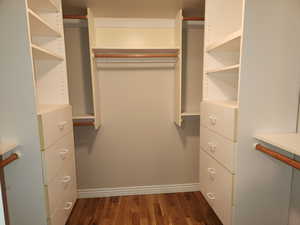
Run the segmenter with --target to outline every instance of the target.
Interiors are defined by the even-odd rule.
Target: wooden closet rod
[[[11,155],[7,158],[3,160],[0,160],[0,168],[3,168],[12,162],[18,159],[19,159],[19,155],[16,153],[15,153]]]
[[[177,54],[95,54],[95,58],[174,58],[178,56]]]
[[[299,170],[300,170],[300,162],[299,162],[279,153],[275,152],[272,150],[268,148],[263,146],[260,144],[256,144],[255,146],[256,150],[260,151],[270,156],[287,164]]]
[[[205,21],[205,18],[203,17],[185,17],[184,16],[183,21]]]
[[[87,19],[87,16],[77,15],[64,15],[63,18],[66,19]]]

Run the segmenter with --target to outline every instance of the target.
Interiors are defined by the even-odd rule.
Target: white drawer
[[[60,107],[56,110],[49,111],[39,115],[40,134],[41,142],[41,148],[44,149],[48,148],[50,145],[54,144],[57,140],[65,135],[72,130],[73,126],[72,119],[72,110],[70,105],[65,105],[64,107]]]
[[[200,171],[200,185],[205,187],[203,190],[203,194],[210,204],[224,225],[231,225],[232,210],[233,202],[233,175],[231,174],[224,168],[214,159],[210,156],[204,151],[200,150],[200,164],[205,166],[200,166],[201,170]]]
[[[236,143],[229,140],[206,128],[202,126],[200,126],[200,145],[203,150],[204,150],[218,161],[229,170],[233,173],[234,173],[235,167],[235,161]]]
[[[62,208],[65,203],[67,198],[68,198],[70,192],[72,192],[76,191],[76,177],[74,161],[70,161],[69,163],[64,165],[63,167],[54,178],[55,179],[51,180],[46,189],[48,200],[49,215],[54,215],[56,211],[58,208]]]
[[[62,168],[65,163],[71,163],[70,161],[74,162],[74,140],[73,133],[72,131],[66,135],[53,145],[42,152],[43,157],[44,179],[44,184],[48,184],[57,174]]]
[[[216,104],[212,102],[207,101],[203,101],[200,108],[201,114],[200,121],[201,119],[201,125],[205,126],[216,132],[221,135],[233,141],[237,140],[236,139],[237,117],[237,108],[224,105],[220,104]]]

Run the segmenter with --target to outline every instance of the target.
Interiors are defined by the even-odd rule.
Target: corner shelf
[[[212,104],[219,105],[225,107],[237,109],[238,107],[238,102],[233,100],[204,100],[204,101]]]
[[[48,36],[61,37],[62,35],[62,34],[53,28],[43,19],[37,14],[30,9],[28,9],[29,21],[32,35],[37,36]]]
[[[227,36],[223,39],[215,42],[207,46],[206,49],[207,52],[211,52],[211,51],[219,49],[223,51],[239,51],[240,49],[241,36],[242,32],[243,31],[239,30]]]
[[[94,120],[95,118],[95,116],[91,114],[85,114],[87,115],[83,115],[73,116],[73,120]]]
[[[227,72],[237,70],[237,72],[240,66],[241,65],[237,64],[236,65],[224,67],[222,68],[209,70],[205,72],[208,74],[215,73],[223,72]]]
[[[42,48],[36,45],[32,44],[31,44],[33,56],[34,59],[39,60],[55,60],[62,61],[65,59],[57,54],[53,53],[48,50]]]
[[[182,115],[180,116],[185,117],[200,116],[200,112],[184,112],[180,114]]]
[[[58,7],[54,2],[53,0],[28,0],[28,7],[32,9],[39,9],[44,11],[53,12],[59,12],[59,8]]]
[[[69,106],[68,104],[41,104],[37,106],[37,114],[40,115],[55,111],[61,109],[62,109]]]
[[[257,139],[266,143],[274,146],[291,153],[296,155],[300,156],[300,133],[280,133],[276,134],[260,134],[253,136]]]
[[[18,146],[16,143],[0,143],[0,155],[2,155],[14,149]]]

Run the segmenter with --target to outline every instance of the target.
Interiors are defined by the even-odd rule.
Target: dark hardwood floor
[[[79,199],[77,202],[69,219],[66,225],[222,225],[222,224],[208,205],[206,201],[200,192],[190,192],[188,193],[162,194],[154,195],[148,195],[126,196],[89,199]]]

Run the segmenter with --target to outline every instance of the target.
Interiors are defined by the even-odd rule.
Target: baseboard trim
[[[177,192],[188,192],[199,191],[200,187],[199,183],[188,183],[187,184],[183,184],[161,185],[144,186],[130,187],[108,188],[83,189],[78,189],[78,197],[81,198],[97,198],[102,197],[123,196],[130,195],[151,194],[176,193]]]

